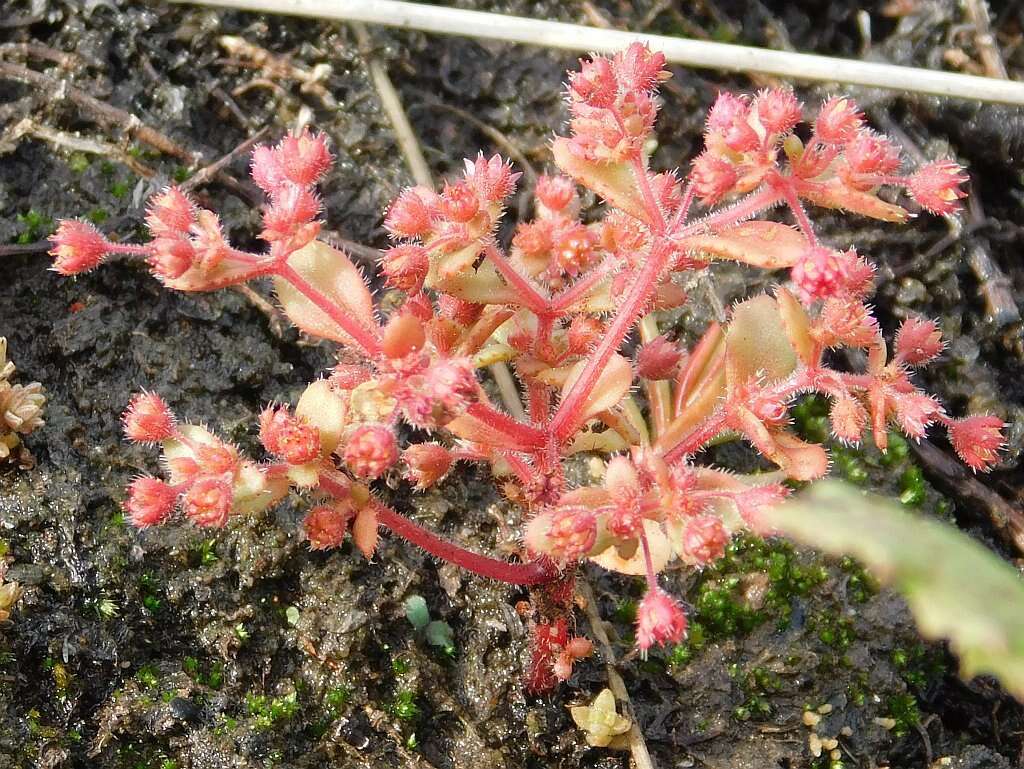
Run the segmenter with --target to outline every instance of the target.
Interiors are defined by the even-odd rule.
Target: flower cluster
[[[789,90],[773,89],[749,98],[722,93],[709,113],[704,148],[686,179],[651,170],[645,153],[658,111],[657,86],[668,77],[662,56],[636,43],[612,58],[594,56],[569,78],[570,136],[555,138],[552,151],[560,173],[537,180],[535,215],[504,241],[498,225],[519,177],[501,157],[479,157],[439,191],[414,186],[399,193],[383,220],[393,240],[379,260],[382,282],[403,295],[382,318],[362,275],[343,252],[318,239],[320,205],[313,188],[332,160],[323,137],[305,133],[254,151],[252,176],[269,200],[263,219],[266,253],[239,252],[224,240],[218,220],[174,187],[152,199],[146,219],[154,239],[143,245],[115,244],[82,222],[62,222],[54,241],[55,268],[68,275],[96,266],[108,252],[142,256],[165,285],[181,290],[208,290],[268,275],[285,314],[305,333],[340,344],[337,366],[305,390],[296,405],[270,404],[258,419],[265,460],[252,461],[202,427],[179,423],[158,395],[144,393],[133,400],[123,421],[130,440],[161,445],[166,477],[134,480],[126,503],[133,522],[142,527],[163,522],[176,510],[200,526],[223,526],[234,516],[263,511],[294,488],[310,501],[303,532],[313,549],[337,548],[349,533],[364,555],[373,554],[380,526],[475,574],[532,588],[527,614],[534,641],[526,680],[536,690],[566,679],[592,645],[572,632],[573,578],[584,561],[646,579],[647,592],[638,609],[636,640],[640,651],[682,639],[688,627],[683,607],[659,585],[659,574],[676,561],[699,569],[719,558],[737,529],[764,532],[763,513],[787,495],[787,481],[814,481],[829,470],[826,448],[803,440],[790,429],[788,408],[801,393],[818,392],[829,398],[835,438],[852,444],[869,437],[884,451],[891,426],[919,439],[933,422],[944,426],[955,449],[970,468],[983,471],[997,461],[1003,421],[992,416],[954,418],[912,382],[911,371],[942,353],[939,326],[922,318],[904,321],[890,346],[867,305],[875,270],[852,249],[838,250],[819,241],[806,207],[835,208],[890,222],[904,222],[910,212],[878,195],[885,186],[902,189],[925,210],[955,213],[964,177],[959,167],[944,160],[905,174],[895,145],[867,128],[864,116],[849,98],[829,99],[805,127],[803,106]],[[385,501],[438,484],[457,461],[484,465],[520,511],[524,544],[512,562],[471,552],[426,530]],[[788,270],[788,284],[735,305],[726,323],[711,325],[691,350],[658,329],[659,311],[687,303],[679,275],[731,259],[762,269]],[[713,468],[701,459],[708,443],[745,439],[778,469],[748,478]],[[582,451],[607,457],[601,482],[574,488],[567,479],[566,461]],[[865,351],[865,371],[830,368],[825,353],[838,347]],[[608,209],[600,219],[581,219],[579,186],[600,195]],[[610,741],[627,727],[610,711],[601,716],[602,740]],[[780,206],[788,208],[795,226],[754,217]],[[642,341],[633,360],[621,348],[634,330]],[[498,367],[493,387],[482,387],[488,367]],[[644,389],[646,412],[632,393],[636,383]]]
[[[7,339],[0,336],[0,463],[14,456],[21,445],[21,437],[27,435],[43,425],[42,413],[46,398],[42,391],[42,385],[36,381],[26,385],[13,384],[11,380],[16,370],[15,364],[7,359]]]

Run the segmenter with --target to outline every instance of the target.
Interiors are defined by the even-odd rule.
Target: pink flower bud
[[[988,471],[998,459],[997,452],[1006,445],[1002,431],[1007,426],[1000,418],[990,415],[975,415],[963,419],[951,421],[947,427],[950,441],[960,458],[974,471]]]
[[[881,175],[890,174],[899,168],[900,160],[899,151],[887,137],[867,130],[861,130],[845,146],[844,155],[849,171],[856,175]]]
[[[626,50],[616,54],[613,60],[613,66],[618,77],[624,88],[629,91],[650,91],[661,81],[671,78],[671,73],[665,70],[666,58],[662,52],[654,52],[644,43],[638,41],[631,44]]]
[[[707,205],[713,205],[719,201],[735,187],[738,177],[735,167],[731,163],[717,155],[705,151],[694,159],[691,177],[696,195]]]
[[[429,269],[429,255],[425,248],[417,244],[405,243],[384,250],[380,261],[386,284],[391,287],[410,293],[418,292],[422,286]]]
[[[146,217],[147,226],[154,238],[181,238],[187,236],[196,216],[196,207],[185,193],[178,187],[172,186],[149,198]]]
[[[239,456],[236,448],[218,440],[216,443],[201,443],[194,448],[195,459],[200,471],[205,474],[218,475],[234,474],[239,466]]]
[[[802,119],[802,106],[790,89],[784,88],[774,88],[760,93],[755,100],[758,120],[768,133],[782,134],[790,132]]]
[[[856,104],[851,100],[845,97],[833,97],[823,104],[815,122],[815,135],[822,142],[826,144],[843,144],[850,140],[861,128],[864,119]]]
[[[537,181],[535,188],[535,194],[538,201],[548,210],[554,212],[559,212],[566,208],[576,197],[575,183],[568,177],[559,175],[555,176],[541,175]]]
[[[436,483],[448,473],[454,460],[453,456],[449,450],[437,443],[419,443],[407,447],[401,456],[407,469],[406,477],[415,484],[418,489],[424,489],[428,488]]]
[[[184,513],[192,522],[201,527],[222,527],[226,524],[233,502],[233,492],[230,484],[220,478],[212,477],[204,477],[197,480],[184,495],[183,502]]]
[[[893,396],[893,404],[896,414],[896,418],[903,433],[914,439],[923,438],[929,425],[942,415],[943,409],[935,398],[917,390],[913,390]]]
[[[835,296],[841,293],[845,283],[844,263],[839,253],[821,246],[816,246],[807,251],[791,269],[791,277],[802,298],[809,302]]]
[[[278,186],[287,180],[287,175],[281,164],[280,154],[273,148],[267,145],[258,145],[252,153],[250,174],[255,183],[268,195],[272,194]]]
[[[355,429],[344,448],[343,461],[356,476],[366,479],[374,479],[379,477],[398,461],[398,450],[396,440],[392,430],[382,425],[362,425]]]
[[[597,344],[605,329],[604,324],[597,318],[587,315],[578,315],[573,317],[569,325],[568,334],[569,350],[572,354],[579,355],[584,354]]]
[[[552,245],[552,255],[559,269],[569,275],[576,276],[595,260],[595,248],[599,237],[584,224],[576,224],[560,231]]]
[[[157,443],[172,436],[176,429],[176,421],[173,414],[165,402],[158,394],[143,392],[132,397],[122,419],[125,434],[128,440],[139,443]]]
[[[453,221],[460,223],[466,223],[472,220],[478,213],[480,204],[477,192],[464,181],[453,185],[447,185],[441,197],[441,210],[443,215]]]
[[[276,149],[280,167],[287,178],[294,183],[305,186],[313,185],[327,172],[333,163],[333,159],[327,145],[326,137],[323,133],[313,134],[307,129],[297,136],[290,135],[283,138]]]
[[[484,201],[491,203],[498,203],[513,193],[517,181],[522,174],[512,172],[511,167],[501,156],[496,154],[486,160],[481,152],[475,161],[465,160],[466,171],[465,176],[466,182],[474,189]]]
[[[317,460],[321,453],[321,443],[319,430],[290,413],[287,406],[267,407],[260,415],[260,439],[265,448],[271,453],[284,459],[288,464],[297,465],[305,464]]]
[[[935,321],[913,317],[904,320],[897,333],[895,340],[895,358],[901,362],[910,365],[920,365],[933,359],[941,353],[945,346],[939,327]]]
[[[420,187],[405,188],[390,206],[385,219],[385,226],[392,235],[399,237],[417,237],[422,236],[429,232],[432,226],[433,202],[437,197],[433,191]]]
[[[53,246],[49,252],[54,258],[53,269],[62,275],[67,276],[83,273],[93,269],[99,265],[113,245],[92,225],[79,220],[62,220],[50,241]]]
[[[724,133],[736,122],[746,120],[749,108],[745,100],[739,96],[728,92],[720,92],[708,113],[707,120],[707,128],[712,132]]]
[[[645,652],[654,644],[678,643],[683,639],[687,626],[686,616],[680,605],[659,588],[649,590],[638,606],[636,625],[636,643],[641,652]]]
[[[131,482],[128,488],[128,497],[124,505],[132,523],[139,528],[145,528],[163,523],[175,508],[178,492],[166,482],[150,476],[140,476]]]
[[[184,237],[160,237],[151,242],[153,252],[147,260],[154,275],[163,280],[173,280],[179,278],[193,266],[197,257],[195,248],[190,240]]]
[[[836,438],[845,443],[855,445],[859,443],[868,423],[868,413],[859,400],[849,395],[841,395],[835,399],[830,411],[829,419],[832,427],[832,431]]]
[[[650,380],[666,380],[674,376],[682,355],[682,351],[662,334],[642,346],[637,353],[637,370],[640,377]]]
[[[320,214],[321,202],[316,194],[306,188],[291,182],[284,182],[277,187],[272,196],[272,204],[264,211],[263,220],[264,229],[260,236],[270,242],[291,238],[301,226],[313,220]]]
[[[729,534],[720,518],[715,515],[703,514],[691,518],[686,522],[683,534],[683,548],[686,555],[698,564],[706,565],[722,557],[730,538]]]
[[[949,161],[936,161],[921,167],[907,179],[907,188],[911,195],[923,207],[935,214],[953,214],[960,209],[959,200],[967,195],[960,186],[969,180],[961,166]]]
[[[597,520],[595,514],[587,508],[579,505],[567,505],[553,509],[550,514],[550,523],[546,536],[549,548],[546,554],[560,564],[576,561],[587,555],[595,543],[597,531]]]
[[[615,101],[618,91],[618,84],[612,69],[611,62],[605,57],[597,56],[592,59],[581,62],[580,71],[570,74],[569,93],[571,98],[596,108],[603,108],[610,107]]]
[[[338,547],[342,544],[346,532],[355,512],[347,505],[338,503],[330,506],[322,505],[312,508],[307,514],[303,522],[303,529],[310,548],[314,550],[323,550]]]

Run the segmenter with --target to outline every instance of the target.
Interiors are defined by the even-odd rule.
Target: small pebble
[[[822,744],[818,735],[812,732],[808,738],[808,747],[813,757],[817,758],[821,756],[822,750]]]
[[[804,711],[802,719],[805,726],[813,727],[819,723],[821,719],[820,715],[812,711]]]
[[[818,713],[824,715],[830,714],[833,710],[833,706],[827,703],[818,707],[817,710]]]
[[[873,719],[875,724],[888,731],[893,729],[896,725],[896,720],[892,718],[882,717],[877,717]]]

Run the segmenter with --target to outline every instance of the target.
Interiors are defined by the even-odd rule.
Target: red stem
[[[549,304],[549,299],[541,294],[528,278],[523,276],[500,251],[492,242],[485,246],[485,254],[494,264],[502,276],[519,294],[523,305],[528,309],[537,314],[541,314],[547,312]]]
[[[535,561],[527,563],[512,563],[471,552],[434,534],[376,500],[372,498],[370,502],[376,514],[378,522],[399,536],[434,556],[480,576],[516,585],[535,585],[553,582],[560,578],[560,573],[551,562]],[[319,486],[325,491],[341,498],[348,496],[349,489],[321,473]]]

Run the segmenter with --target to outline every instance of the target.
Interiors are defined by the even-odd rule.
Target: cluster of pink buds
[[[338,548],[348,534],[368,558],[375,550],[379,526],[474,574],[532,588],[532,599],[524,609],[534,636],[527,681],[536,690],[566,679],[592,646],[571,632],[574,576],[585,561],[647,581],[635,628],[640,651],[685,637],[686,613],[658,582],[674,561],[698,569],[722,557],[730,538],[741,528],[767,534],[763,513],[786,498],[789,481],[812,481],[828,473],[828,452],[792,431],[788,409],[799,395],[815,391],[829,398],[835,438],[852,444],[869,437],[884,451],[890,427],[918,439],[933,422],[944,426],[957,453],[975,471],[996,463],[1004,424],[995,416],[950,417],[910,376],[944,349],[938,326],[929,320],[907,319],[889,345],[867,305],[875,269],[853,249],[839,250],[819,241],[806,207],[826,207],[895,223],[908,220],[909,210],[878,195],[887,185],[905,190],[922,208],[945,215],[956,212],[965,176],[957,165],[942,160],[906,174],[894,143],[869,129],[862,114],[849,98],[828,99],[806,127],[803,107],[790,90],[772,89],[751,98],[722,93],[709,113],[704,148],[685,179],[651,170],[646,152],[658,111],[657,86],[668,77],[663,56],[638,43],[612,58],[592,56],[569,79],[570,136],[555,138],[552,152],[560,173],[538,179],[534,220],[520,223],[508,243],[499,234],[505,203],[520,177],[499,156],[466,161],[465,172],[438,191],[416,186],[401,191],[383,220],[394,241],[381,255],[380,277],[398,296],[380,313],[362,275],[344,253],[318,239],[320,204],[313,187],[332,162],[324,138],[307,132],[254,151],[251,175],[269,199],[262,219],[266,253],[241,252],[225,242],[218,219],[172,187],[151,200],[147,220],[154,239],[144,245],[115,244],[83,222],[63,221],[54,239],[55,269],[69,275],[93,268],[110,252],[144,257],[167,287],[203,291],[269,275],[282,310],[303,333],[340,344],[339,361],[327,377],[309,385],[295,406],[272,404],[258,420],[266,461],[253,462],[200,426],[179,424],[157,395],[137,395],[124,418],[129,439],[161,445],[167,480],[142,477],[131,485],[126,509],[139,527],[164,522],[176,508],[201,526],[222,526],[234,515],[262,511],[295,487],[311,504],[302,529],[311,548]],[[419,492],[441,482],[457,461],[483,465],[519,510],[524,542],[514,561],[477,554],[432,533],[383,501],[385,486]],[[681,276],[713,264],[726,259],[769,270],[788,270],[788,284],[736,304],[725,323],[713,323],[691,350],[661,333],[659,311],[686,305]],[[745,439],[777,468],[749,478],[711,468],[700,460],[710,442]],[[601,482],[573,488],[566,478],[566,460],[585,452],[607,458]],[[837,347],[866,351],[865,371],[838,370],[827,365],[826,354]],[[603,198],[604,217],[581,217],[579,185]],[[789,210],[794,225],[755,217],[781,206]],[[621,349],[633,331],[642,342],[633,361]],[[636,385],[643,389],[646,412],[634,396]]]

